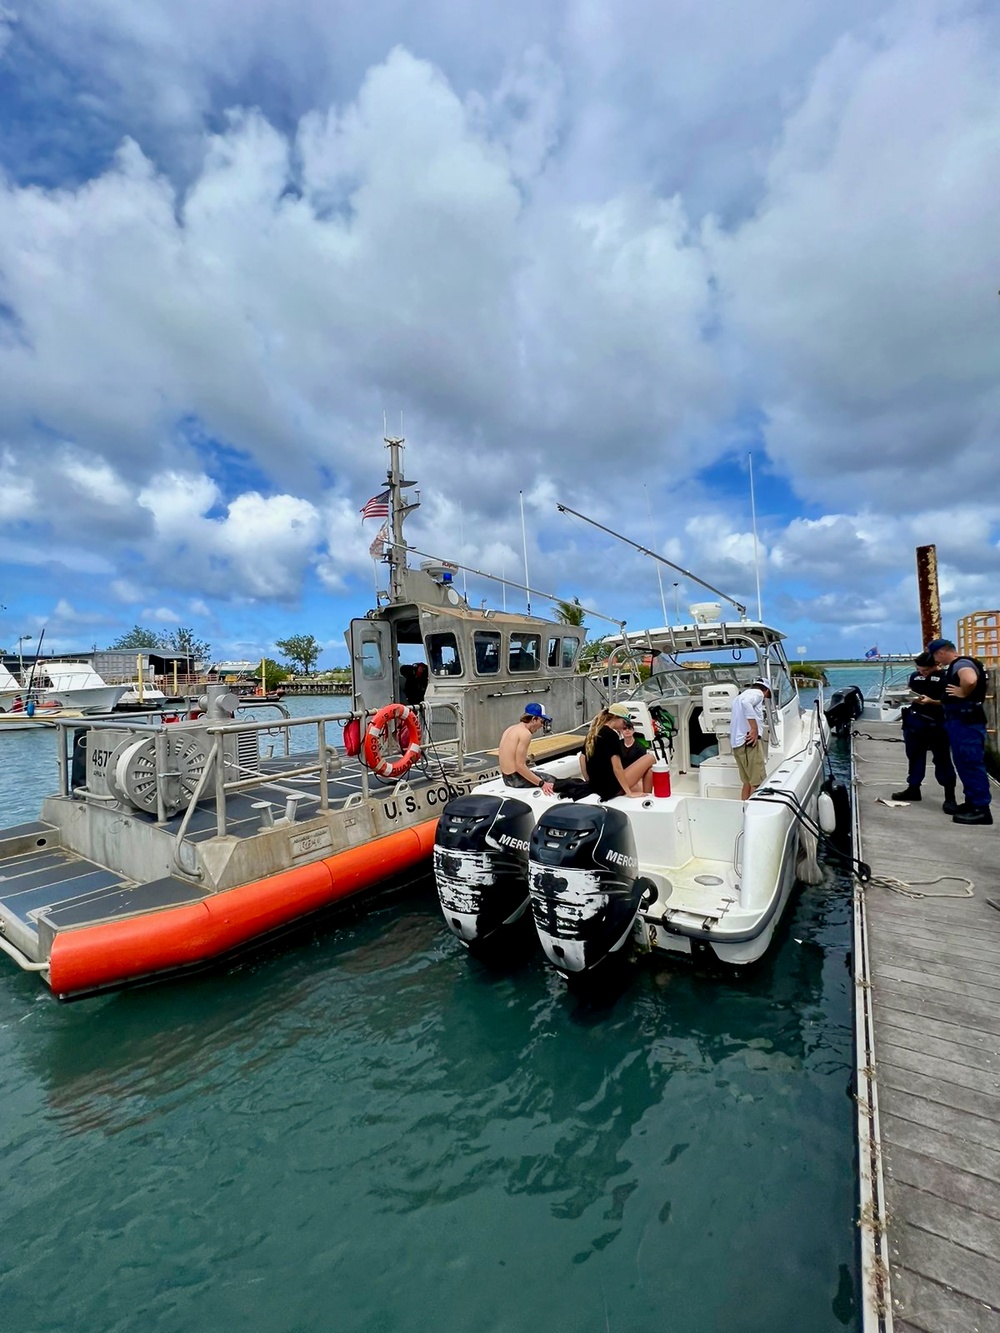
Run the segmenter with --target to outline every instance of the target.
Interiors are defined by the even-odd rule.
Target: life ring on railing
[[[421,753],[421,736],[419,723],[415,710],[401,703],[392,703],[377,711],[370,722],[364,738],[363,754],[366,765],[379,776],[397,779],[407,773]],[[394,720],[397,724],[396,735],[402,753],[392,762],[382,757],[382,746],[388,735],[389,726]]]

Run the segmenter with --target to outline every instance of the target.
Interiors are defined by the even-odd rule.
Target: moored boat
[[[545,739],[552,755],[580,748],[580,725],[601,697],[575,668],[585,631],[536,616],[472,609],[454,586],[452,566],[431,559],[415,570],[408,565],[402,523],[412,508],[401,472],[401,441],[388,441],[392,538],[383,560],[388,584],[370,613],[353,621],[347,633],[353,693],[349,709],[303,718],[247,717],[226,685],[208,686],[203,716],[167,719],[55,719],[58,784],[36,820],[0,831],[0,949],[64,1000],[163,977],[213,963],[408,870],[430,856],[438,815],[448,802],[498,772],[495,748],[501,729],[533,698],[543,698],[561,734]],[[296,729],[312,731],[312,750],[296,748]],[[427,672],[409,671],[419,658]]]
[[[704,604],[692,625],[649,630],[624,639],[638,653],[653,654],[659,668],[627,700],[636,731],[660,757],[659,779],[650,795],[574,802],[536,790],[515,793],[493,780],[446,807],[439,828],[434,859],[444,918],[466,945],[475,946],[515,917],[519,897],[530,904],[543,950],[555,967],[568,976],[588,972],[633,943],[640,949],[711,956],[738,966],[761,958],[773,937],[797,878],[815,879],[818,820],[831,832],[835,818],[831,802],[821,801],[827,728],[819,709],[802,707],[777,629],[744,618],[734,623],[704,617]],[[769,682],[767,778],[746,802],[730,743],[731,710],[737,694],[758,677]],[[572,776],[576,764],[572,759],[545,766],[556,777]],[[505,901],[498,912],[491,906],[501,884]],[[493,833],[498,824],[515,831],[506,839]]]

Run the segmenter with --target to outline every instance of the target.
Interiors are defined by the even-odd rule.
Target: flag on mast
[[[880,654],[877,646],[874,646],[865,652],[865,658],[866,660],[879,658]]]
[[[372,559],[377,560],[381,559],[385,556],[386,550],[389,540],[389,527],[388,522],[384,522],[369,547],[369,553]]]
[[[362,520],[370,518],[381,518],[385,519],[389,517],[389,506],[390,492],[388,489],[370,498],[361,510]]]

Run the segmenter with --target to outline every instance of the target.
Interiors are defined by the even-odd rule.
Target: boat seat
[[[733,702],[740,692],[738,686],[733,683],[719,683],[704,686],[702,690],[702,713],[700,724],[703,731],[713,733],[719,742],[719,759],[731,754],[730,731],[731,727]]]

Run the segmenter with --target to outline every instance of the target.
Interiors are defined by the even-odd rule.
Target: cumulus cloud
[[[711,469],[738,449],[745,420],[760,422],[761,448],[789,488],[784,511],[764,518],[758,555],[768,596],[794,619],[849,626],[908,614],[913,544],[938,538],[947,597],[970,597],[996,567],[998,514],[983,500],[997,485],[996,177],[991,156],[1000,117],[997,23],[988,12],[943,0],[910,7],[846,2],[817,14],[793,0],[768,0],[762,15],[733,0],[712,6],[574,0],[471,14],[437,0],[387,21],[357,5],[258,0],[196,2],[39,0],[9,27],[6,60],[21,99],[20,55],[48,51],[88,114],[78,155],[32,174],[26,115],[8,117],[0,201],[0,521],[24,565],[58,559],[126,605],[188,605],[191,616],[325,592],[350,612],[371,597],[372,567],[357,509],[379,483],[381,412],[402,410],[426,491],[408,535],[427,549],[510,575],[521,555],[517,492],[524,491],[532,581],[615,610],[659,594],[651,566],[556,517],[558,498],[651,541],[638,486],[652,494],[663,552],[746,600],[754,584],[752,533]],[[32,109],[57,121],[64,108],[35,101]]]

